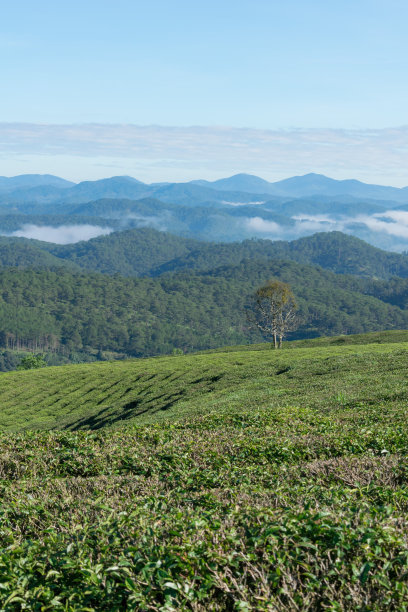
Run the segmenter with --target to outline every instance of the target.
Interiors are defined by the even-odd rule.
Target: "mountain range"
[[[254,238],[267,238],[273,240],[292,240],[318,232],[338,231],[358,237],[377,247],[399,252],[408,250],[408,189],[366,184],[355,180],[336,180],[317,174],[294,177],[273,183],[249,174],[240,174],[211,182],[202,180],[183,183],[159,183],[147,184],[131,177],[121,176],[75,184],[52,175],[24,175],[10,178],[0,177],[0,234],[47,240],[48,227],[70,226],[69,237],[65,233],[60,240],[73,242],[110,231],[140,227],[150,227],[184,237],[208,241],[229,242]],[[52,231],[52,241],[59,242],[58,233]],[[91,227],[87,233],[83,226]]]
[[[164,201],[173,194],[178,196],[188,194],[202,201],[225,199],[225,192],[234,194],[233,198],[242,193],[288,198],[308,197],[322,195],[331,197],[336,196],[347,196],[408,204],[408,187],[400,188],[363,183],[357,180],[336,180],[314,172],[301,176],[296,176],[275,182],[269,182],[257,176],[242,173],[230,177],[213,181],[197,180],[184,183],[157,183],[147,184],[128,176],[120,176],[92,181],[84,181],[77,184],[52,175],[22,175],[14,177],[0,177],[0,194],[8,193],[11,198],[16,191],[21,198],[25,190],[35,195],[37,189],[42,189],[43,197],[47,197],[45,187],[50,187],[50,199],[57,201],[62,198],[67,202],[83,201],[109,197],[128,197],[133,199],[140,197],[157,197]],[[253,201],[252,197],[245,201]]]

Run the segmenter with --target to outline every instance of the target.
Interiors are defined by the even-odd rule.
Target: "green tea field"
[[[65,366],[1,374],[0,449],[0,610],[109,610],[176,611],[408,610],[408,532],[406,522],[408,507],[408,333],[397,332],[379,335],[298,342],[274,352],[266,344],[184,356]]]

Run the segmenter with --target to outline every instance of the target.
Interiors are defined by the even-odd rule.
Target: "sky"
[[[72,0],[68,2],[17,0],[3,4],[0,26],[0,176],[35,172],[56,174],[75,181],[127,173],[147,182],[206,178],[211,180],[239,172],[258,174],[271,181],[312,171],[338,178],[356,178],[369,182],[401,186],[408,185],[408,77],[407,0],[345,0],[338,2],[318,0],[216,0],[149,0]]]

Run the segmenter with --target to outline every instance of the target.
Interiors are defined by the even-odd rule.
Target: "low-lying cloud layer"
[[[257,233],[263,233],[275,235],[281,232],[283,228],[275,222],[266,220],[260,217],[252,217],[247,220],[247,226],[250,231],[252,230]]]
[[[314,231],[350,231],[357,225],[365,226],[370,230],[374,232],[385,233],[391,236],[408,239],[408,212],[404,211],[395,211],[391,210],[380,213],[376,213],[372,215],[358,215],[354,217],[342,217],[337,219],[329,216],[298,215],[292,218],[297,221],[297,227],[300,229],[311,229]]]
[[[20,237],[38,240],[58,244],[66,244],[75,243],[81,241],[86,241],[101,235],[106,235],[114,231],[110,228],[86,224],[82,225],[62,225],[57,227],[51,226],[40,226],[32,224],[25,224],[18,230],[11,234],[12,237]]]
[[[389,249],[400,251],[408,248],[408,211],[390,210],[370,215],[342,216],[299,214],[290,217],[294,221],[294,225],[283,225],[258,217],[252,217],[245,220],[246,231],[250,234],[254,235],[258,234],[265,238],[285,240],[297,238],[319,232],[338,231],[368,239],[370,234],[370,242]]]
[[[52,173],[74,180],[96,179],[115,174],[129,174],[144,181],[180,181],[198,178],[214,179],[240,172],[258,174],[271,181],[310,172],[322,173],[338,179],[355,178],[371,183],[404,186],[408,184],[408,126],[385,129],[290,129],[275,130],[225,127],[180,127],[94,124],[70,125],[0,123],[1,154],[0,159],[1,174],[12,175],[31,172]]]

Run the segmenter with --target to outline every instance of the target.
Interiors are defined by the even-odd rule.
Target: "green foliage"
[[[195,270],[206,271],[224,266],[238,266],[245,260],[269,261],[273,259],[289,260],[304,264],[316,265],[339,274],[351,274],[368,278],[389,279],[394,276],[408,277],[408,256],[400,254],[387,252],[374,247],[357,238],[337,232],[321,233],[289,242],[252,239],[241,242],[224,243],[202,242],[147,228],[120,231],[84,242],[67,245],[58,245],[31,240],[0,237],[0,267],[29,267],[39,269],[52,269],[64,267],[73,270],[85,270],[114,275],[131,276],[156,276],[166,272],[185,270]],[[131,214],[129,200],[102,200],[94,204],[93,214],[105,214],[110,218],[74,216],[42,216],[29,217],[31,223],[38,224],[89,223],[105,226],[116,227],[117,223],[112,217],[113,213]],[[21,226],[23,215],[0,215],[0,228],[10,231],[16,230]],[[157,200],[136,202],[139,214],[147,217],[157,214]],[[208,217],[208,209],[202,213]]]
[[[68,261],[64,261],[48,252],[42,246],[43,243],[31,240],[6,238],[0,235],[0,264],[2,268],[11,267],[37,269],[55,269],[66,268],[71,271],[75,271],[75,265]]]
[[[237,265],[248,259],[262,261],[274,259],[294,261],[303,264],[308,264],[321,267],[339,274],[350,274],[367,278],[374,278],[387,280],[395,276],[407,278],[408,274],[408,256],[399,254],[387,252],[372,246],[360,239],[337,232],[321,233],[291,241],[275,241],[256,239],[226,244],[203,243],[198,245],[191,251],[185,255],[169,261],[153,273],[185,269],[208,270],[223,266]]]
[[[0,602],[2,609],[129,610],[262,610],[266,611],[309,610],[405,610],[408,606],[406,523],[408,491],[408,424],[406,420],[408,344],[345,344],[279,350],[249,350],[125,362],[81,365],[5,374],[0,379],[4,413],[17,425],[20,409],[28,411],[28,419],[19,422],[19,428],[44,425],[52,412],[56,418],[53,425],[65,430],[0,434],[0,478],[2,528],[0,532]],[[131,412],[140,422],[149,413],[156,422],[72,432],[69,427],[99,427],[109,405],[111,414],[128,418]],[[82,415],[91,396],[95,420],[80,424],[65,420],[82,403]]]
[[[151,229],[150,228],[119,231],[107,236],[103,236],[87,241],[63,246],[59,245],[48,245],[47,251],[64,262],[74,264],[82,269],[111,275],[118,274],[122,276],[143,276],[148,275],[154,270],[169,261],[184,255],[200,242],[185,239]]]
[[[2,399],[2,410],[0,414],[0,429],[15,430],[22,428],[96,428],[128,422],[155,422],[189,414],[215,410],[219,413],[242,406],[245,410],[252,411],[260,407],[293,405],[301,394],[304,406],[338,406],[339,393],[354,398],[356,402],[381,402],[388,392],[391,399],[396,393],[402,396],[405,388],[403,373],[408,365],[408,354],[404,351],[408,344],[408,333],[405,332],[405,343],[353,344],[354,337],[346,337],[349,342],[339,343],[340,338],[301,341],[297,348],[291,348],[292,343],[286,343],[284,350],[274,353],[266,344],[244,347],[232,347],[229,352],[209,352],[195,355],[173,356],[149,359],[94,363],[48,368],[36,371],[7,373],[0,376],[0,392]],[[373,390],[370,383],[375,377],[378,386]],[[392,339],[392,334],[383,334],[383,340]],[[303,397],[306,385],[309,389],[307,396]],[[366,337],[359,337],[358,342],[364,342]]]
[[[17,365],[17,370],[28,370],[42,368],[48,366],[44,355],[40,353],[38,354],[29,354],[22,358],[18,366]]]
[[[300,325],[292,339],[373,331],[408,327],[408,280],[399,278],[380,281],[337,274],[289,260],[321,264],[337,272],[347,271],[362,276],[389,277],[393,272],[406,276],[408,272],[406,256],[383,252],[356,239],[339,233],[321,234],[289,243],[252,240],[229,244],[211,244],[180,238],[146,228],[118,232],[86,242],[64,246],[20,239],[0,238],[0,263],[19,268],[0,272],[0,347],[7,351],[41,351],[53,356],[51,363],[88,361],[107,352],[136,357],[169,354],[174,348],[184,353],[227,345],[253,342],[268,338],[267,333],[249,328],[244,312],[254,291],[270,277],[291,285],[297,297]],[[16,359],[0,357],[0,370],[14,368]],[[155,201],[145,200],[136,204],[146,212]],[[84,273],[83,269],[99,271],[112,277]],[[97,205],[112,207],[116,201],[104,200]],[[130,201],[124,200],[116,203],[127,210]],[[146,278],[121,278],[117,275],[142,276]]]
[[[272,277],[291,286],[297,297],[299,317],[303,322],[292,338],[358,333],[385,329],[408,328],[408,311],[404,308],[408,298],[408,282],[404,279],[378,281],[338,275],[319,269],[290,262],[275,261],[261,262],[246,260],[239,265],[199,273],[189,271],[143,279],[112,277],[94,274],[73,274],[63,271],[3,270],[0,274],[0,344],[4,349],[55,352],[65,359],[74,353],[89,356],[108,351],[140,357],[158,354],[168,354],[175,348],[188,352],[228,345],[261,341],[263,337],[259,332],[249,329],[245,316],[245,307],[256,288]]]

